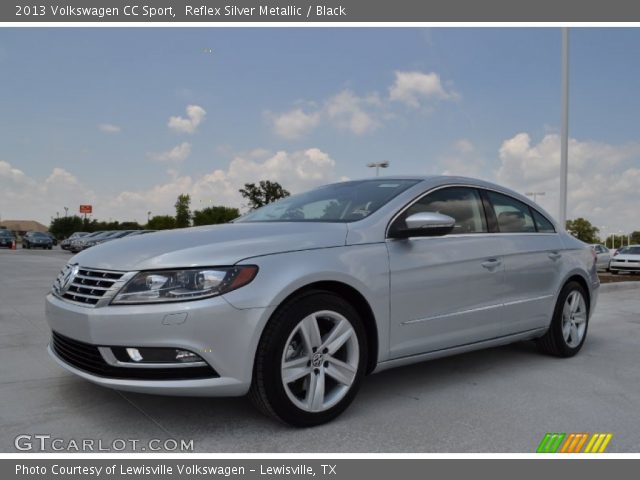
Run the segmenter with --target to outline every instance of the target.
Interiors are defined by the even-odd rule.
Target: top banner
[[[595,0],[568,1],[554,0],[519,1],[515,0],[448,0],[444,1],[396,0],[288,0],[192,0],[39,0],[13,0],[0,3],[0,23],[73,22],[110,23],[114,22],[175,23],[181,22],[204,23],[231,23],[240,22],[263,23],[288,22],[322,22],[503,22],[507,23],[534,22],[608,22],[640,22],[640,3],[627,0],[610,0],[606,2]]]

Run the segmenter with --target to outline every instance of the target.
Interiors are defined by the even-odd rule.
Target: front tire
[[[549,329],[537,342],[539,347],[543,352],[560,357],[571,357],[579,352],[586,339],[588,327],[589,311],[588,294],[580,283],[573,281],[566,284],[560,293]]]
[[[298,427],[309,427],[326,423],[341,414],[354,399],[363,378],[367,362],[367,348],[365,330],[358,312],[346,301],[331,292],[319,291],[310,291],[281,306],[266,326],[257,350],[252,384],[249,396],[261,411],[290,425]]]

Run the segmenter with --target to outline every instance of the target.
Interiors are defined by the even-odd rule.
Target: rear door
[[[513,197],[493,191],[484,191],[483,195],[488,202],[489,214],[494,217],[501,240],[505,270],[505,289],[503,297],[504,307],[503,312],[504,334],[513,334],[547,326],[551,317],[555,301],[555,294],[561,279],[561,265],[563,253],[563,245],[551,222],[539,212]]]

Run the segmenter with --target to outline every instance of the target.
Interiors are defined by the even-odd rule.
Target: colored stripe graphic
[[[538,453],[555,453],[559,447],[565,437],[566,433],[547,433],[543,438],[536,451]]]
[[[608,445],[612,437],[612,433],[594,433],[585,450],[584,453],[603,453]]]
[[[593,435],[584,432],[578,433],[569,433],[551,432],[545,434],[536,451],[538,453],[565,453],[569,454],[574,453],[603,453],[606,449],[612,438],[612,433],[594,433]],[[586,449],[582,450],[586,442]]]

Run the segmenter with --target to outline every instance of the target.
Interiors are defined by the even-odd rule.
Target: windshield
[[[634,255],[640,255],[640,246],[632,246],[630,247],[623,247],[619,252],[619,254]]]
[[[404,180],[382,179],[373,180],[352,181],[328,185],[311,191],[286,198],[253,211],[238,219],[235,222],[342,222],[351,222],[363,219],[380,208],[390,200],[413,185],[417,184],[420,180]]]
[[[32,237],[37,238],[49,238],[49,236],[44,233],[38,232],[33,232],[32,235]]]

